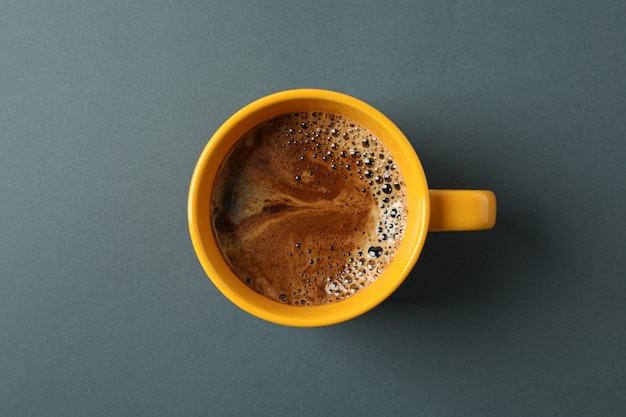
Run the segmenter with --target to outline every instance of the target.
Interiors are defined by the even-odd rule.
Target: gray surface
[[[39,2],[4,0],[0,20],[0,416],[297,415],[560,416],[623,415],[626,410],[626,274],[625,252],[626,175],[626,4],[622,1],[396,1],[336,2],[73,1]],[[354,95],[381,109],[403,129],[421,155],[431,186],[445,188],[491,188],[499,195],[498,226],[490,232],[430,235],[420,261],[406,283],[378,309],[348,323],[320,329],[293,329],[265,323],[237,309],[214,288],[197,262],[187,233],[186,192],[195,161],[213,131],[238,108],[268,93],[292,87],[321,87]]]

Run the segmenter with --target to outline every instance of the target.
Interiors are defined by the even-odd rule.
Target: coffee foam
[[[235,274],[254,290],[279,302],[297,305],[327,304],[348,298],[378,278],[393,259],[403,235],[407,212],[405,183],[391,154],[384,144],[363,127],[343,117],[323,112],[299,112],[280,116],[262,123],[237,142],[219,169],[212,198],[212,218],[216,237],[224,255]]]

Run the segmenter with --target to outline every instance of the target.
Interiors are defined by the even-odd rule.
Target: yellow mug
[[[336,92],[313,89],[297,89],[272,94],[247,105],[232,116],[217,130],[200,155],[191,180],[188,198],[188,223],[193,247],[203,268],[216,287],[237,306],[257,317],[282,325],[302,327],[322,326],[340,323],[365,313],[385,300],[405,279],[417,261],[429,231],[464,231],[488,229],[494,227],[496,216],[496,199],[493,192],[484,190],[430,190],[421,164],[411,144],[395,124],[375,108],[353,97]],[[321,111],[341,115],[360,124],[382,140],[392,154],[406,182],[407,203],[409,208],[404,235],[394,259],[376,280],[350,298],[325,305],[298,306],[281,303],[259,294],[238,279],[223,256],[213,231],[210,207],[215,178],[221,163],[236,142],[260,123],[280,115],[298,111]]]

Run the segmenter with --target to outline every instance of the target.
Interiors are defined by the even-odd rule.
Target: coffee
[[[344,117],[324,112],[297,112],[282,115],[266,121],[253,129],[236,143],[220,167],[215,181],[211,210],[214,233],[223,255],[238,278],[256,291],[278,302],[296,305],[318,305],[341,301],[353,295],[377,279],[392,261],[403,236],[407,213],[405,182],[391,154],[383,142],[361,125]]]

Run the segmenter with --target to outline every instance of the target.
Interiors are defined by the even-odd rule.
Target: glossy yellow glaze
[[[197,256],[206,273],[219,290],[236,305],[255,316],[278,324],[303,327],[323,326],[343,322],[366,312],[385,300],[402,282],[413,267],[422,249],[428,230],[476,230],[491,227],[495,219],[495,200],[493,193],[482,191],[429,191],[421,164],[411,144],[393,122],[373,107],[355,98],[336,92],[313,89],[300,89],[276,93],[260,99],[239,110],[217,130],[200,155],[191,180],[188,199],[188,221],[191,238]],[[404,237],[393,261],[386,270],[376,281],[347,300],[327,305],[300,307],[279,303],[254,292],[234,275],[221,253],[211,228],[210,203],[215,177],[220,163],[236,141],[259,123],[276,116],[295,111],[324,111],[342,115],[366,126],[376,137],[383,138],[405,178],[409,210]],[[437,201],[431,221],[431,197]],[[480,204],[484,196],[486,203]]]
[[[429,231],[467,231],[484,230],[492,228],[495,224],[496,216],[496,199],[495,195],[492,191],[482,190],[430,190],[430,194],[431,214],[429,226]]]

